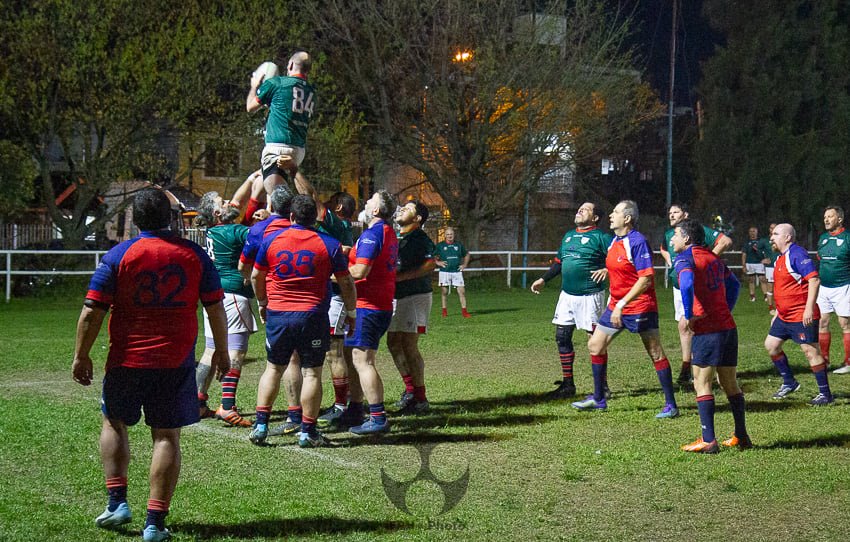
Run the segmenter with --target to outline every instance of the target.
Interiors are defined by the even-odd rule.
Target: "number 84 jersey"
[[[116,246],[104,255],[90,282],[86,298],[103,307],[112,309],[109,324],[110,346],[106,368],[121,366],[136,368],[173,368],[194,365],[194,348],[198,332],[197,307],[199,299],[204,305],[214,304],[224,298],[219,275],[210,259],[199,245],[168,232],[143,232],[137,237]]]

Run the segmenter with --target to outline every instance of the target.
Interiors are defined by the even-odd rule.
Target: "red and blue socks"
[[[147,515],[145,523],[145,527],[153,525],[160,531],[165,529],[165,517],[167,516],[169,509],[169,502],[155,499],[149,499],[147,503]]]
[[[703,442],[710,443],[716,439],[715,434],[714,420],[715,408],[715,401],[713,395],[702,395],[696,397],[697,404],[702,432],[702,438]]]
[[[664,393],[666,404],[676,407],[676,403],[674,391],[673,387],[672,372],[669,362],[666,357],[654,362],[655,370]]]
[[[314,437],[317,433],[316,424],[316,419],[302,414],[301,423],[301,432]]]
[[[783,379],[783,384],[787,386],[796,386],[797,382],[790,367],[787,357],[784,352],[780,352],[779,354],[771,356],[772,361],[775,367]]]
[[[108,496],[108,501],[107,508],[110,512],[114,512],[117,507],[122,503],[126,502],[127,498],[127,489],[128,481],[126,477],[112,477],[106,479],[106,485]]]
[[[302,406],[289,406],[288,409],[288,421],[297,424],[302,424]]]
[[[387,420],[383,402],[369,405],[369,410],[370,418],[374,423],[381,424],[385,424]]]
[[[225,410],[232,410],[235,408],[236,400],[236,391],[241,374],[241,370],[235,369],[230,369],[225,375],[222,380],[222,408]]]
[[[819,365],[810,367],[816,379],[819,392],[828,397],[832,395],[828,382],[827,369],[826,363],[824,363]]]
[[[256,408],[256,426],[264,425],[264,427],[268,425],[271,409],[271,405],[263,405],[265,406],[258,405]]]
[[[594,392],[593,397],[595,401],[599,402],[604,400],[605,396],[605,389],[607,377],[607,366],[608,356],[607,353],[602,355],[591,355],[591,361],[594,386]]]

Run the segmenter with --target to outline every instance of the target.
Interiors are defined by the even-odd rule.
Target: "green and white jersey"
[[[705,240],[704,246],[710,249],[711,251],[719,238],[723,235],[722,232],[713,229],[703,225]],[[675,232],[675,227],[670,227],[665,232],[665,247],[673,261],[678,253],[674,249],[672,243],[672,238]],[[675,288],[679,288],[678,277],[672,264],[668,270],[668,276],[672,284]]]
[[[329,209],[325,208],[325,215],[321,221],[317,223],[318,230],[329,235],[338,241],[344,246],[352,247],[354,245],[352,227],[351,222],[342,219]]]
[[[826,232],[818,239],[818,255],[820,264],[818,273],[823,286],[833,288],[850,284],[850,234],[843,227],[835,235]]]
[[[761,263],[766,258],[770,258],[772,250],[767,240],[763,238],[758,238],[760,239],[752,240],[748,239],[740,251],[746,255],[746,263],[751,264]]]
[[[314,88],[303,77],[287,76],[280,76],[265,80],[257,90],[257,96],[260,102],[269,107],[269,115],[266,123],[265,144],[285,144],[297,147],[305,147],[308,127],[315,105],[316,100]]]
[[[563,238],[557,257],[561,264],[562,284],[562,290],[568,294],[577,296],[592,294],[606,289],[606,283],[595,283],[591,277],[591,272],[604,268],[608,249],[613,239],[612,235],[604,233],[595,227],[575,229],[567,232]]]
[[[456,242],[449,244],[443,241],[437,244],[436,251],[439,260],[445,262],[446,266],[440,269],[440,271],[447,272],[458,272],[464,258],[468,253],[462,243]]]
[[[238,264],[249,230],[247,226],[240,224],[224,224],[210,227],[206,233],[206,251],[219,273],[223,290],[227,293],[234,293],[249,298],[253,298],[254,294],[250,285],[244,284],[243,278],[238,269]]]

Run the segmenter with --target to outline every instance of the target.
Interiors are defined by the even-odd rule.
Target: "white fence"
[[[0,255],[5,261],[5,268],[2,272],[5,279],[6,302],[12,298],[12,277],[17,276],[40,276],[91,275],[106,251],[24,250],[0,250]],[[557,254],[552,251],[470,251],[474,260],[484,261],[484,265],[466,268],[466,272],[505,272],[507,286],[512,287],[512,273],[530,271],[542,272],[549,268],[549,261]],[[15,257],[36,255],[78,256],[84,269],[57,269],[52,267],[21,269],[15,269]],[[731,269],[740,270],[740,251],[730,251],[724,254]],[[186,236],[200,244],[204,243],[203,231],[189,230]],[[542,263],[535,265],[522,265],[523,257]],[[655,270],[666,270],[666,265],[656,265]],[[656,261],[661,261],[660,253],[656,252]],[[86,258],[92,263],[90,268],[85,263]]]

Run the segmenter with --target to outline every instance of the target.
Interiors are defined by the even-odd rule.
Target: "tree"
[[[104,211],[99,204],[114,181],[142,179],[168,185],[180,182],[168,142],[176,138],[245,141],[257,160],[246,169],[258,166],[260,141],[256,134],[263,119],[245,115],[244,102],[251,70],[263,59],[286,60],[301,30],[287,2],[192,0],[176,3],[164,0],[78,2],[70,0],[5,1],[0,8],[0,120],[3,141],[23,150],[39,168],[41,199],[70,247],[79,246],[85,237],[123,209],[130,200]],[[52,156],[64,160],[65,181],[74,187],[71,210],[57,207]],[[336,131],[317,128],[314,135],[337,145],[348,133],[332,124],[333,116],[325,105],[326,120]],[[86,217],[100,206],[96,221],[86,224]],[[329,99],[329,105],[344,109],[344,105]],[[193,159],[204,159],[200,152]]]
[[[745,221],[765,226],[768,221],[791,222],[802,232],[818,231],[823,207],[832,202],[846,202],[850,196],[850,155],[850,71],[850,6],[841,0],[738,3],[728,0],[709,0],[704,8],[712,26],[726,35],[726,43],[705,66],[705,78],[702,88],[706,104],[704,138],[697,147],[696,156],[701,207],[722,210]]]
[[[525,3],[512,0],[400,0],[392,2],[369,0],[354,3],[335,1],[307,3],[305,11],[316,31],[315,47],[326,52],[330,71],[368,123],[362,140],[383,158],[415,168],[443,199],[455,220],[473,233],[470,243],[475,248],[481,228],[516,207],[526,194],[535,190],[539,178],[550,168],[588,158],[610,143],[625,137],[658,111],[654,100],[631,67],[632,58],[623,41],[628,32],[627,19],[607,13],[601,2],[586,0]],[[546,4],[535,12],[534,4]]]

